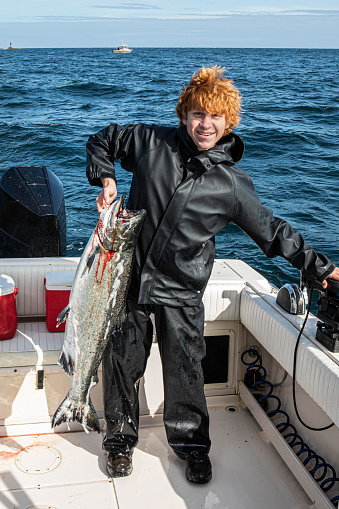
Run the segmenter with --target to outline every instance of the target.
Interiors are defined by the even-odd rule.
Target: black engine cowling
[[[43,166],[17,166],[9,169],[2,177],[0,181],[0,258],[13,257],[17,258],[62,256],[66,256],[66,217],[63,186],[59,179],[49,170]]]

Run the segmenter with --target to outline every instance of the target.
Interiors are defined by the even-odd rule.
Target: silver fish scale
[[[74,371],[77,371],[80,360],[86,359],[83,363],[81,369],[86,372],[86,366],[89,362],[88,376],[93,373],[93,369],[97,369],[106,346],[111,332],[119,317],[124,305],[133,253],[131,250],[113,254],[110,260],[106,260],[110,255],[101,248],[99,243],[96,247],[95,258],[89,271],[81,276],[81,282],[74,297],[74,308],[67,322],[67,327],[72,330],[67,333],[73,337],[74,353]],[[82,316],[80,323],[77,317]],[[86,376],[84,372],[81,376]]]

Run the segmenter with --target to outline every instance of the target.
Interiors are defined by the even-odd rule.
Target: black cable
[[[290,418],[286,411],[281,410],[281,400],[275,395],[273,395],[273,384],[266,379],[267,373],[266,369],[262,364],[262,356],[255,350],[250,348],[244,351],[241,357],[241,362],[247,366],[244,383],[249,387],[260,389],[269,389],[265,395],[258,398],[258,402],[262,405],[270,399],[272,399],[277,403],[277,407],[268,412],[267,416],[271,418],[279,416],[286,418],[284,423],[284,421],[274,424],[301,462],[307,469],[316,482],[320,484],[320,488],[325,492],[330,491],[339,479],[333,466],[328,463],[319,455],[309,447],[298,433],[294,425],[290,422]],[[330,500],[333,505],[339,500],[339,495],[334,497]],[[255,358],[248,362],[244,359],[247,354]],[[307,465],[312,461],[315,462],[315,466],[310,470]],[[323,473],[316,477],[316,472],[323,468]],[[301,455],[307,455],[303,461]],[[295,447],[300,448],[296,453]],[[331,476],[326,478],[327,474]],[[256,376],[259,378],[255,381]]]
[[[297,339],[294,351],[293,368],[292,383],[293,401],[295,412],[299,421],[300,421],[303,426],[310,430],[315,431],[323,431],[328,429],[334,426],[334,422],[324,427],[319,428],[315,428],[308,425],[301,419],[299,412],[297,408],[295,388],[296,379],[296,365],[297,353],[301,337],[309,315],[311,305],[311,301],[313,292],[313,288],[311,288],[310,293],[308,300],[307,312],[302,326]]]

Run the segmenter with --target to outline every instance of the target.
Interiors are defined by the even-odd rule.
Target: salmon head
[[[142,209],[138,211],[130,211],[124,207],[125,199],[125,193],[123,195],[102,211],[98,223],[96,230],[100,243],[105,250],[117,252],[133,248],[135,245],[143,223],[146,213],[146,211]]]

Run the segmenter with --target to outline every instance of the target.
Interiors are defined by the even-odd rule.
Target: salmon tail
[[[64,400],[60,405],[53,416],[52,423],[53,428],[63,423],[70,422],[79,422],[84,426],[100,433],[101,431],[98,417],[90,398],[88,398],[88,402],[84,403],[80,401],[74,401],[70,396],[70,391]]]

